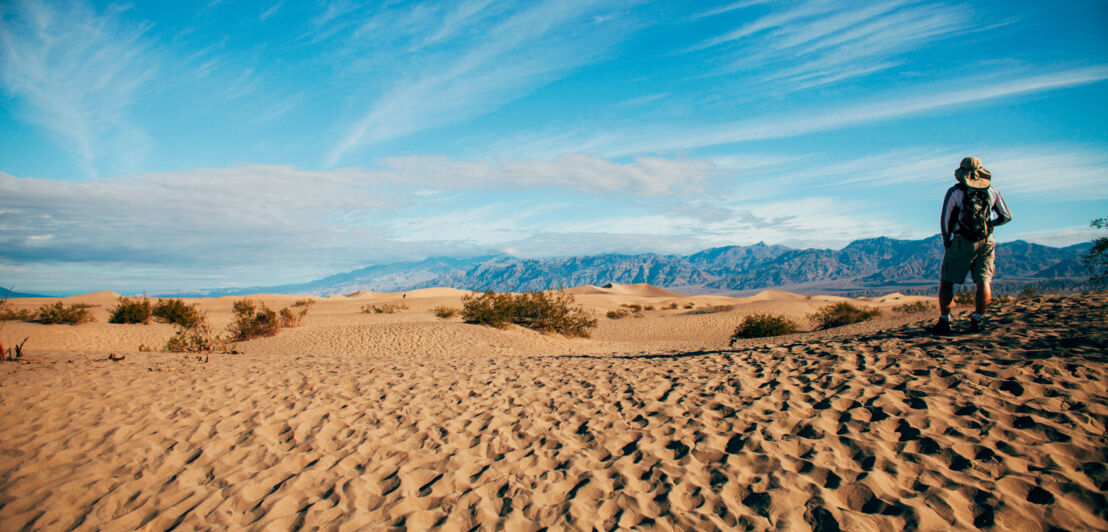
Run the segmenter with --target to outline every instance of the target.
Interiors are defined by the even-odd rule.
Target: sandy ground
[[[771,311],[800,319],[837,297],[808,297],[773,291],[742,299],[682,296],[646,286],[576,289],[578,303],[598,313],[600,325],[590,339],[568,339],[513,327],[501,330],[435,318],[431,308],[460,305],[461,291],[443,289],[319,298],[304,326],[237,346],[242,354],[201,356],[138,351],[138,345],[161,346],[174,331],[170,326],[106,324],[115,294],[97,293],[67,299],[95,304],[96,323],[71,326],[5,322],[0,336],[6,346],[28,337],[26,363],[0,363],[0,530],[259,529],[568,530],[612,529],[993,530],[1107,530],[1108,295],[1054,296],[1006,305],[993,312],[990,331],[936,338],[922,332],[933,315],[894,315],[890,306],[923,298],[895,296],[859,302],[887,310],[883,319],[842,329],[726,345],[731,332],[744,314]],[[197,300],[217,329],[229,323],[232,298]],[[654,305],[642,318],[606,319],[603,313],[629,304]],[[361,305],[406,304],[397,314],[362,314]],[[691,314],[687,305],[735,305],[721,313]],[[255,296],[273,307],[289,305],[296,296]],[[13,306],[35,307],[51,300],[13,300]]]

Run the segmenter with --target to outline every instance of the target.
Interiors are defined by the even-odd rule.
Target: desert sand
[[[435,317],[434,306],[460,307],[461,291],[441,288],[391,294],[367,292],[318,299],[303,326],[237,345],[238,354],[193,355],[139,351],[139,345],[161,348],[174,331],[172,326],[107,324],[116,295],[102,292],[65,300],[95,304],[96,322],[74,326],[4,322],[0,338],[6,346],[27,338],[25,361],[0,363],[0,530],[257,529],[412,530],[771,529],[794,530],[1108,530],[1108,436],[1108,294],[1044,297],[995,307],[988,331],[937,338],[924,333],[932,314],[897,315],[890,307],[924,298],[893,295],[856,302],[886,310],[883,318],[839,329],[727,344],[742,316],[759,311],[783,314],[799,320],[836,298],[770,291],[751,297],[685,296],[644,285],[573,288],[578,303],[598,314],[600,324],[590,339],[573,339],[512,327],[502,330]],[[232,298],[196,299],[216,330],[230,322]],[[633,304],[654,306],[639,318],[607,319],[604,312]],[[396,314],[363,314],[363,304],[407,306]],[[261,294],[252,298],[280,308],[300,297]],[[33,308],[55,299],[12,300],[14,308]]]

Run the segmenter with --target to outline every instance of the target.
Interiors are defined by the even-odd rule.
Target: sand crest
[[[356,312],[368,299],[320,302],[306,326],[243,345],[246,355],[192,356],[128,351],[116,362],[103,350],[70,346],[31,349],[38,363],[0,363],[0,529],[384,529],[596,529],[997,530],[1108,530],[1108,429],[1108,295],[1053,296],[996,309],[989,331],[938,339],[922,332],[932,316],[909,316],[853,329],[752,341],[728,350],[725,338],[742,314],[760,308],[802,309],[820,304],[803,298],[766,298],[711,315],[659,309],[640,319],[603,320],[592,340],[569,340],[515,328],[500,330],[437,319],[424,308],[457,302],[457,297],[412,298],[405,313],[376,315]],[[66,346],[102,335],[154,335],[153,326],[110,326],[102,322],[74,327],[8,323],[2,340],[30,332],[41,347],[67,334]],[[613,307],[643,297],[594,294],[588,305]],[[214,318],[223,319],[229,302],[203,300]]]

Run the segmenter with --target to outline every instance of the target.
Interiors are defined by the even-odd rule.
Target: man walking
[[[955,172],[957,183],[946,192],[941,215],[941,227],[945,254],[942,262],[939,294],[940,318],[931,331],[936,334],[949,334],[951,330],[949,314],[954,292],[953,284],[964,284],[967,273],[971,273],[976,287],[975,312],[971,317],[971,331],[983,330],[985,311],[991,299],[990,283],[995,271],[995,244],[992,234],[993,228],[1011,221],[1012,215],[999,191],[991,186],[991,173],[984,168],[977,157],[965,157]]]

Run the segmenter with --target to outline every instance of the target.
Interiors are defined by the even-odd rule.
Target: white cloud
[[[899,56],[932,41],[954,35],[964,35],[975,29],[973,13],[962,7],[897,0],[874,3],[837,3],[816,0],[793,5],[786,5],[728,32],[701,42],[688,51],[708,50],[725,65],[723,70],[728,73],[743,72],[742,90],[776,95],[872,74],[900,64]]]
[[[469,42],[453,42],[448,50],[436,50],[418,63],[422,65],[411,78],[398,82],[396,87],[374,101],[367,112],[347,128],[346,134],[329,152],[326,158],[329,167],[337,164],[353,151],[368,145],[456,122],[486,113],[529,93],[539,87],[603,56],[626,30],[617,22],[597,27],[592,17],[604,9],[589,2],[574,0],[530,4],[525,10],[485,20],[477,16],[485,7],[480,1],[463,12],[453,12],[423,43],[438,42],[458,32],[458,26],[479,20],[483,25],[472,29]]]
[[[1002,98],[1098,83],[1108,79],[1108,66],[1096,66],[1004,80],[1000,80],[997,76],[960,81],[970,88],[953,88],[949,86],[917,87],[915,96],[874,97],[863,103],[836,107],[830,106],[818,111],[782,116],[766,116],[743,121],[708,126],[684,128],[679,135],[655,129],[651,135],[629,132],[614,137],[627,140],[611,143],[599,151],[607,156],[618,156],[665,151],[686,150],[704,147],[761,140],[786,138],[877,122]]]
[[[701,159],[677,160],[643,157],[629,163],[622,164],[584,154],[565,154],[550,160],[526,160],[498,158],[493,161],[479,160],[458,161],[439,156],[417,156],[389,158],[382,160],[382,165],[390,169],[396,180],[410,183],[417,182],[429,188],[448,189],[490,187],[528,188],[545,187],[592,192],[615,192],[631,196],[653,196],[676,193],[690,193],[698,191],[711,178],[719,176],[722,172],[713,164]]]
[[[146,132],[134,124],[126,111],[136,99],[139,89],[158,73],[158,53],[146,41],[146,27],[129,27],[119,22],[114,12],[97,13],[79,4],[68,5],[63,11],[41,2],[18,1],[0,34],[0,51],[3,57],[0,74],[5,89],[20,105],[15,109],[26,119],[53,134],[58,145],[72,153],[84,171],[93,176],[105,167],[114,171],[136,168],[153,142]]]

